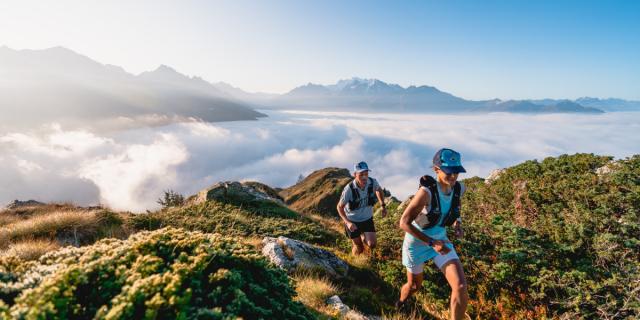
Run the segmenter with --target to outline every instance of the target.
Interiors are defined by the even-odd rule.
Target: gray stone
[[[38,201],[32,200],[22,201],[18,200],[14,200],[14,201],[7,205],[5,209],[15,209],[23,207],[43,206],[46,205],[43,203]]]
[[[619,168],[619,164],[618,163],[614,161],[610,161],[610,162],[603,166],[596,169],[595,172],[599,178],[602,178],[614,172]]]
[[[369,315],[367,316],[357,311],[352,309],[341,301],[340,296],[335,295],[327,299],[327,304],[334,309],[339,311],[342,319],[355,320],[378,320],[383,318],[379,316],[373,316]]]
[[[263,244],[262,254],[268,258],[273,263],[282,269],[290,273],[298,269],[315,270],[321,270],[334,277],[343,277],[347,275],[348,269],[348,264],[329,251],[324,250],[303,242],[281,236],[277,238],[269,237],[265,237],[262,242]]]
[[[202,190],[195,196],[194,204],[197,204],[205,202],[209,200],[227,200],[232,199],[238,201],[248,201],[261,200],[272,201],[282,205],[285,205],[281,199],[273,197],[266,193],[258,190],[249,184],[245,184],[235,181],[228,181],[226,182],[219,182],[208,188]]]
[[[494,169],[486,179],[485,177],[485,184],[490,184],[494,181],[499,178],[501,174],[506,170],[504,169]]]

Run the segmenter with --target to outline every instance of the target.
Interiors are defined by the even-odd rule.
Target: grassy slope
[[[352,178],[348,170],[336,168],[325,168],[312,173],[303,180],[292,186],[281,191],[280,195],[285,199],[285,203],[293,210],[303,213],[315,213],[331,217],[337,216],[336,207],[337,202],[344,187]]]
[[[455,241],[467,274],[471,298],[469,313],[472,318],[507,318],[522,319],[566,316],[575,318],[588,317],[621,319],[640,314],[639,288],[640,210],[640,156],[617,163],[614,173],[600,176],[594,170],[608,163],[611,158],[580,154],[546,159],[541,162],[529,161],[506,170],[497,180],[488,185],[480,178],[466,179],[468,191],[463,200],[463,215],[466,231],[465,239]],[[124,221],[122,229],[134,231],[171,226],[241,237],[259,245],[259,237],[282,235],[314,243],[332,251],[348,261],[352,268],[346,279],[331,279],[321,274],[295,274],[293,280],[323,285],[317,292],[309,292],[304,285],[298,285],[299,299],[319,317],[330,317],[334,314],[319,303],[326,295],[338,293],[347,304],[367,313],[376,314],[384,313],[400,319],[409,315],[393,315],[391,307],[405,278],[400,256],[403,234],[397,227],[401,212],[392,205],[386,218],[375,217],[380,245],[373,258],[354,258],[349,255],[349,241],[341,235],[342,225],[333,218],[307,213],[302,215],[272,203],[264,202],[241,202],[230,200],[225,202],[212,201],[202,204],[164,210],[137,216],[119,215]],[[449,289],[442,275],[433,268],[426,268],[424,288],[416,297],[415,317],[446,317]],[[306,181],[281,193],[285,198],[309,208],[320,202],[312,196],[319,187],[330,197],[342,187],[340,179],[335,179],[332,186],[311,175]],[[12,263],[0,262],[0,278],[5,277],[2,270]],[[5,220],[14,223],[23,216],[13,215]]]

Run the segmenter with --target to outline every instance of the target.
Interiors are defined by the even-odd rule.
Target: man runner
[[[357,256],[363,252],[365,244],[371,250],[375,248],[376,244],[376,233],[373,218],[373,207],[377,201],[380,201],[382,208],[381,216],[385,217],[387,213],[384,201],[384,192],[376,180],[369,177],[369,169],[367,163],[363,161],[358,163],[354,166],[354,173],[355,179],[348,184],[343,190],[337,208],[340,217],[345,224],[345,234],[353,241],[352,254]]]

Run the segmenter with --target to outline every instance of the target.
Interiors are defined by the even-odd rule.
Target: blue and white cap
[[[363,161],[360,162],[354,165],[354,170],[357,174],[358,173],[366,171],[371,171],[368,167],[367,163]]]
[[[462,167],[461,162],[461,157],[459,153],[451,149],[446,148],[442,148],[435,153],[433,160],[433,165],[440,168],[443,171],[448,174],[462,173],[467,171]]]

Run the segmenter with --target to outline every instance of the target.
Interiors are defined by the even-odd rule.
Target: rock
[[[602,178],[614,172],[618,169],[619,165],[618,163],[614,161],[610,161],[610,162],[603,166],[596,169],[595,172],[599,178]]]
[[[327,304],[334,309],[339,311],[342,319],[357,320],[377,320],[382,319],[382,317],[376,316],[366,316],[357,311],[352,309],[346,305],[342,302],[339,296],[335,295],[327,299]]]
[[[494,181],[499,178],[501,174],[506,170],[504,169],[494,169],[490,174],[485,180],[485,184],[490,184]]]
[[[220,182],[199,192],[191,201],[195,204],[203,203],[209,200],[221,200],[246,201],[263,200],[272,201],[284,205],[284,203],[279,196],[277,198],[271,195],[278,195],[271,188],[261,183],[253,182],[242,183],[234,181],[229,181],[225,182]]]
[[[329,251],[324,250],[303,242],[281,236],[277,238],[269,237],[265,237],[262,242],[263,244],[262,254],[268,258],[273,263],[282,269],[290,273],[298,269],[323,270],[328,274],[335,277],[343,277],[347,275],[348,269],[348,264]]]
[[[265,194],[271,198],[276,200],[283,204],[284,204],[284,200],[279,194],[277,189],[272,188],[269,186],[265,184],[259,182],[253,181],[248,181],[244,182],[241,182],[242,185],[246,187],[252,188],[254,190],[262,193]]]
[[[386,197],[385,198],[384,200],[387,207],[388,209],[391,204],[401,203],[400,202],[396,197],[390,195]],[[382,210],[381,206],[377,205],[376,204],[377,209],[375,210],[374,215],[378,215],[381,214],[381,210]],[[388,214],[391,214],[389,211]]]
[[[44,206],[45,204],[41,202],[33,200],[22,201],[18,200],[15,200],[9,204],[4,208],[9,209],[15,209],[23,207],[25,207]]]

